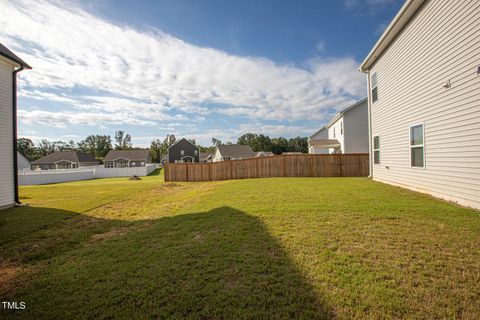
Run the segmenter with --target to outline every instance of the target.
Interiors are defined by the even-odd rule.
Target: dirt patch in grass
[[[170,188],[174,187],[178,187],[180,185],[176,183],[167,183],[161,186],[163,187]]]
[[[95,242],[102,241],[117,237],[121,237],[126,235],[131,232],[144,230],[150,226],[152,224],[149,222],[145,222],[140,225],[134,226],[126,226],[116,227],[106,232],[100,233],[95,234],[90,237],[90,242]]]
[[[19,281],[31,273],[32,269],[31,267],[27,267],[23,265],[5,264],[0,264],[0,296],[5,296],[11,292],[23,282]]]

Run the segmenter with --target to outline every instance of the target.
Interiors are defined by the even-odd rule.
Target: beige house
[[[17,137],[17,132],[16,117],[17,112],[16,85],[16,74],[24,69],[31,69],[31,67],[0,43],[0,209],[11,207],[16,203],[19,203],[18,190]]]
[[[413,189],[465,205],[480,208],[480,41],[480,8],[478,0],[427,1],[421,0],[408,0],[380,38],[359,68],[368,75],[369,101],[369,126],[370,132],[371,176],[376,180]]]
[[[242,159],[255,158],[257,154],[252,150],[250,146],[246,145],[233,144],[231,145],[221,145],[217,146],[215,152],[213,156],[213,162],[217,162],[229,160],[238,160]]]

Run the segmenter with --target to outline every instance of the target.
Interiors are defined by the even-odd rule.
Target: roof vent
[[[480,75],[480,66],[478,66],[477,71],[477,75]]]
[[[447,80],[443,86],[445,88],[450,88],[451,86],[450,80]]]

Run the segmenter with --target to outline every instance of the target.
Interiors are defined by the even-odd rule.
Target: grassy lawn
[[[26,309],[18,311],[0,310],[0,318],[93,318],[184,318],[199,319],[236,318],[313,319],[386,319],[480,319],[480,212],[460,207],[423,195],[360,178],[279,178],[200,183],[164,183],[162,175],[145,177],[140,181],[129,181],[124,178],[106,179],[21,188],[22,201],[31,205],[0,212],[0,301],[26,301]]]

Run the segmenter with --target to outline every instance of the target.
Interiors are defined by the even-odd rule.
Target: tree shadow
[[[279,244],[259,219],[231,207],[221,207],[208,212],[180,215],[160,219],[130,222],[98,219],[66,211],[46,208],[25,208],[21,214],[34,216],[33,220],[10,237],[0,237],[14,250],[18,250],[19,236],[31,234],[20,242],[27,246],[35,242],[47,244],[35,253],[27,253],[17,258],[23,263],[45,261],[41,270],[22,285],[0,298],[27,302],[26,310],[9,312],[7,316],[26,318],[132,318],[255,319],[331,319],[333,315],[323,299],[312,287]],[[7,252],[3,243],[1,254],[11,257],[14,252]]]

